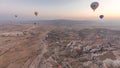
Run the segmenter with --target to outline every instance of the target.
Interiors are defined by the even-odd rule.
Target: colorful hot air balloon
[[[102,19],[104,18],[104,15],[100,15],[99,18]]]
[[[39,13],[36,11],[34,12],[35,16],[38,16]]]
[[[98,35],[95,36],[96,39],[100,39],[100,36]]]
[[[93,10],[94,11],[98,8],[99,4],[98,2],[92,2],[90,6]]]

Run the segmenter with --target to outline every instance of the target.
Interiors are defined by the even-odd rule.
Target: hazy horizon
[[[81,23],[84,24],[88,25],[92,26],[90,25],[99,26],[115,26],[113,27],[118,26],[120,26],[120,20],[90,20],[92,19],[86,20],[81,20],[77,19],[79,20],[67,19],[46,19],[42,20],[0,20],[0,23],[17,23],[15,24],[20,23],[35,23],[33,22],[40,23],[49,23],[47,24],[52,23],[57,23],[55,24],[59,23],[58,24],[62,23],[63,25],[63,23],[68,24],[70,23],[71,25],[71,23],[74,24],[78,23],[81,24]]]

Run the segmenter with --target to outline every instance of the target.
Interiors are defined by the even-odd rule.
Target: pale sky
[[[13,20],[15,19],[14,16],[16,14],[18,15],[18,19],[21,20],[30,20],[47,19],[98,19],[98,16],[102,14],[105,15],[105,19],[120,19],[120,0],[0,0],[0,20]],[[99,2],[100,5],[95,12],[90,8],[90,4],[95,1]],[[34,11],[38,11],[39,12],[39,16],[37,17],[34,16]]]

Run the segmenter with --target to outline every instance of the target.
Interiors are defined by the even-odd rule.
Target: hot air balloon
[[[102,19],[104,18],[104,15],[100,15],[99,18]]]
[[[17,16],[19,15],[14,15],[15,18],[19,17]]]
[[[94,2],[90,4],[92,5],[90,6],[93,10],[94,11],[98,8],[99,4],[98,2]]]
[[[34,12],[35,16],[38,16],[39,13],[36,11]]]
[[[98,35],[95,36],[96,39],[100,39],[100,36]]]

